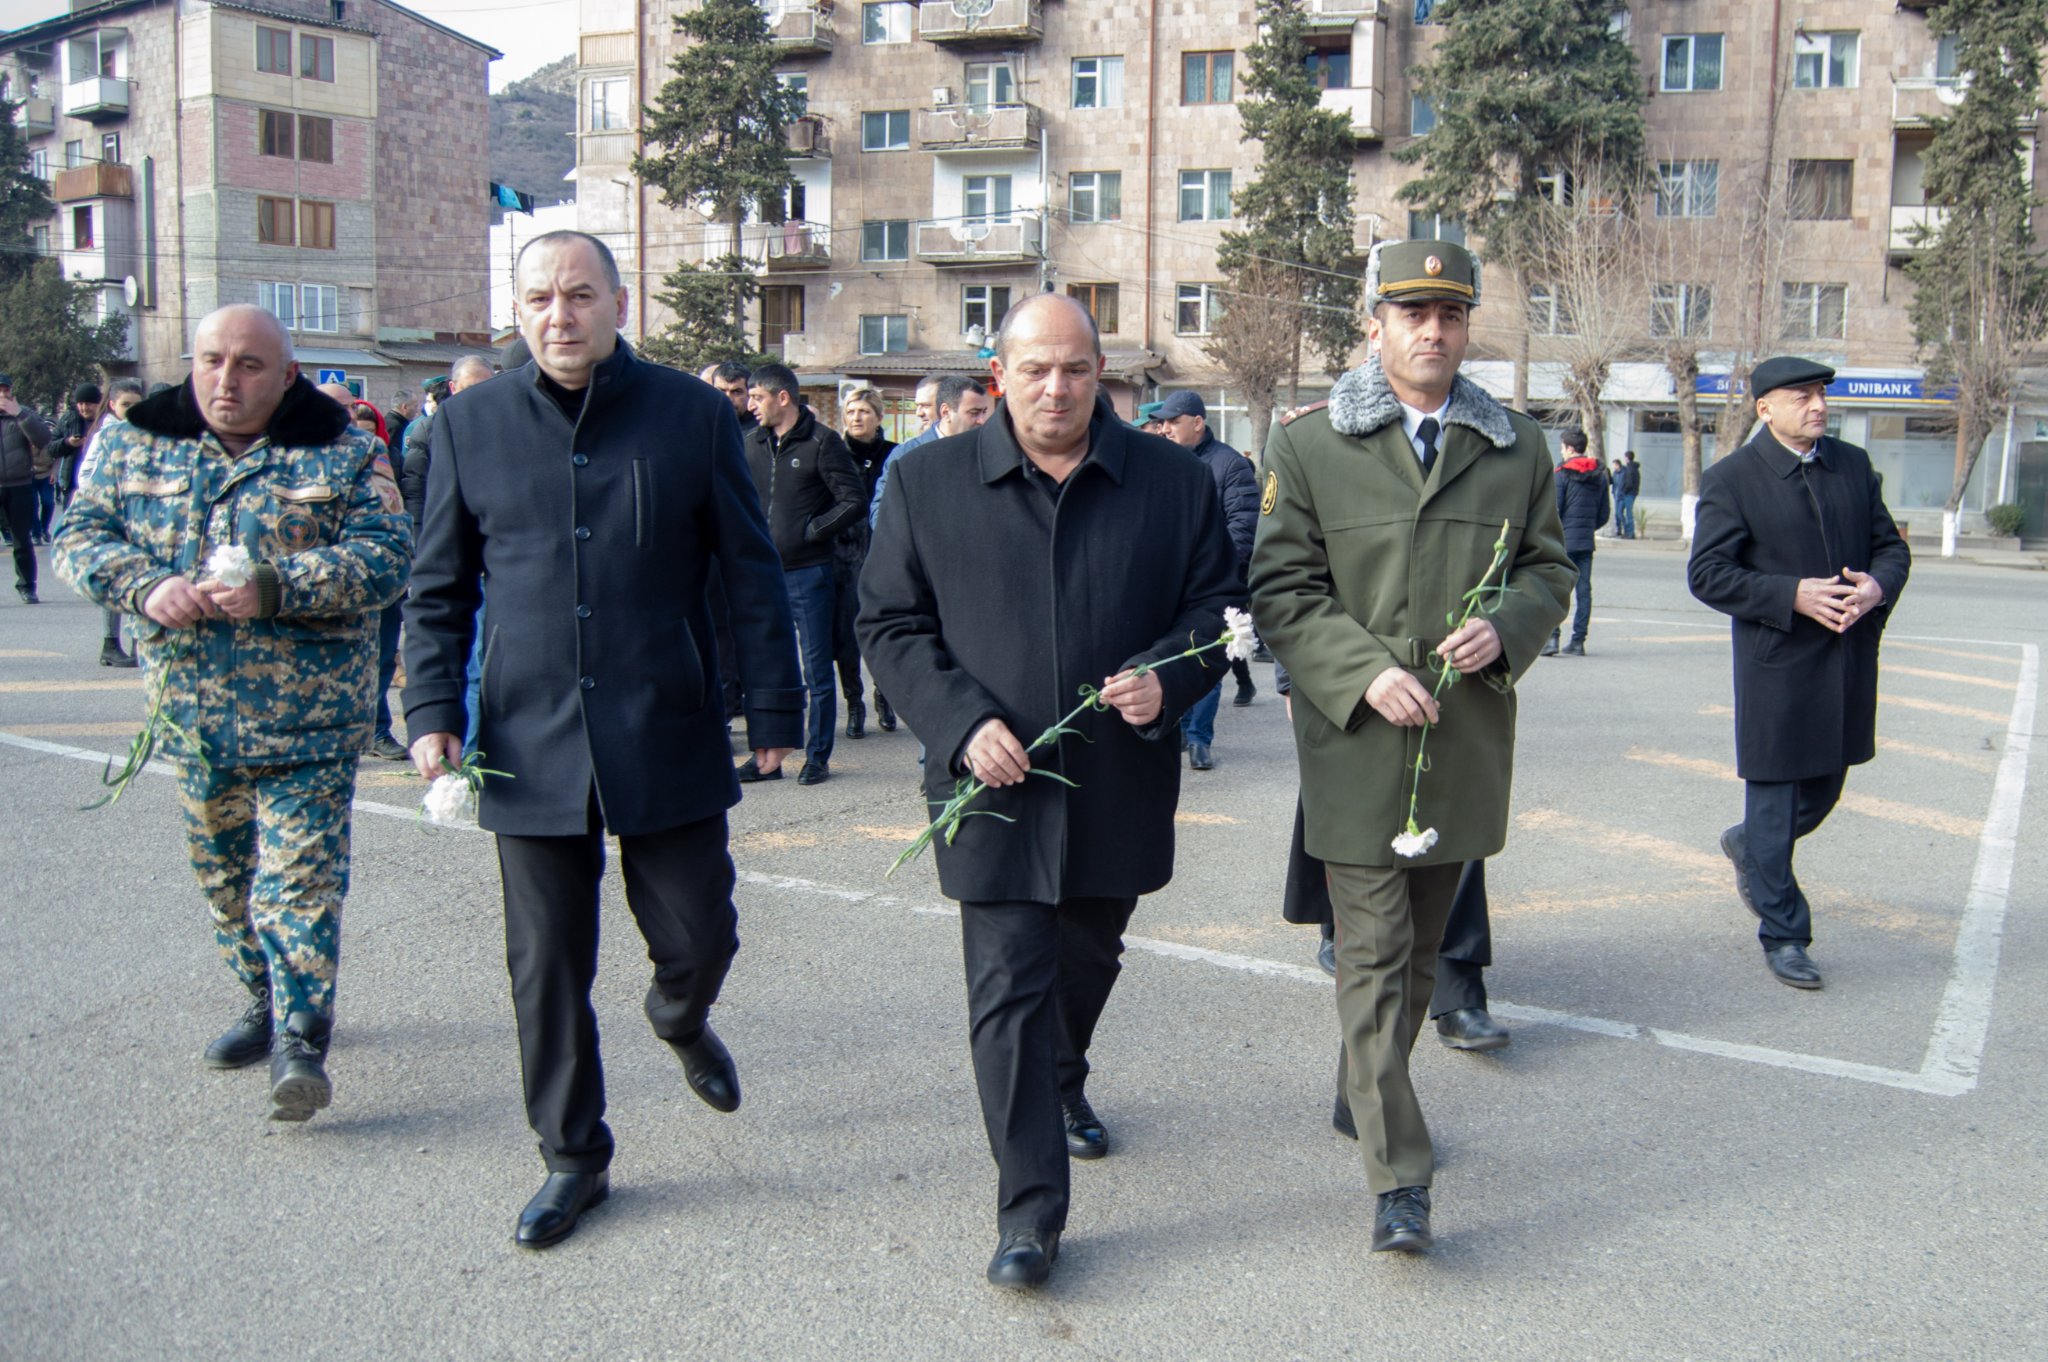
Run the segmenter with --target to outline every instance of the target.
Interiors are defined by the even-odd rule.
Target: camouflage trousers
[[[357,759],[351,758],[286,765],[204,768],[195,763],[182,764],[179,786],[193,871],[211,908],[217,942],[229,966],[252,991],[269,984],[274,1018],[280,1026],[292,1011],[307,1011],[331,1020],[338,963],[340,910],[348,888],[352,805]]]

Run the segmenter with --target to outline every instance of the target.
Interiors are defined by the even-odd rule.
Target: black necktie
[[[1423,474],[1426,480],[1433,468],[1438,453],[1436,441],[1440,428],[1436,418],[1428,417],[1420,423],[1417,434],[1422,444],[1421,465]]]

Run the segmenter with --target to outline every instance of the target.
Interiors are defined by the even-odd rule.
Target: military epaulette
[[[1289,426],[1296,420],[1310,413],[1324,409],[1330,405],[1327,399],[1293,409],[1283,414],[1280,418],[1280,422],[1283,427]]]

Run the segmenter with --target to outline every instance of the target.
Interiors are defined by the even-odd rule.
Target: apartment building
[[[189,369],[189,340],[199,318],[225,303],[258,303],[285,322],[307,371],[341,371],[353,386],[382,402],[444,364],[450,345],[487,349],[487,66],[495,50],[385,0],[74,0],[68,14],[0,35],[0,74],[29,138],[32,171],[48,180],[57,212],[34,236],[68,274],[97,286],[100,315],[130,319],[124,370],[152,381],[176,381]]]
[[[982,345],[1011,301],[1048,287],[1084,299],[1098,318],[1119,403],[1182,387],[1200,391],[1227,439],[1255,446],[1236,395],[1204,347],[1216,312],[1215,246],[1231,219],[1233,190],[1256,172],[1260,149],[1243,138],[1237,106],[1254,8],[1239,0],[762,0],[788,83],[803,92],[807,113],[789,132],[795,175],[786,225],[748,225],[744,242],[763,279],[756,338],[824,386],[867,380],[903,397],[922,372],[983,369]],[[1945,402],[1922,381],[1906,317],[1912,224],[1933,220],[1920,186],[1931,121],[1964,94],[1917,0],[1650,0],[1616,20],[1643,63],[1658,218],[1708,217],[1767,172],[1781,177],[1784,224],[1776,278],[1756,282],[1785,348],[1826,358],[1844,374],[1840,433],[1872,449],[1896,505],[1912,510],[1941,504],[1954,456]],[[640,107],[656,98],[676,50],[673,2],[580,0],[578,222],[614,245],[635,291],[629,336],[657,332],[668,319],[651,296],[675,261],[719,254],[725,238],[694,213],[672,209],[631,175]],[[1414,172],[1392,154],[1430,132],[1435,116],[1409,76],[1441,40],[1432,0],[1305,0],[1324,105],[1349,114],[1356,142],[1354,209],[1361,257],[1373,240],[1462,231],[1409,210],[1397,194]],[[1554,307],[1539,284],[1525,301],[1499,276],[1477,316],[1473,374],[1506,397],[1526,343],[1530,404],[1543,416],[1562,404]],[[1680,478],[1675,387],[1650,353],[1617,367],[1608,391],[1609,448],[1637,450],[1649,503],[1677,499]],[[1655,281],[1638,304],[1648,340],[1679,326],[1709,337],[1699,388],[1712,412],[1726,389],[1729,356],[1710,343],[1729,329],[1738,304],[1695,277]],[[2009,499],[2026,446],[2048,433],[2048,393],[2038,414],[2024,406],[1983,461],[1968,507]],[[1302,374],[1303,393],[1320,397],[1328,378]]]

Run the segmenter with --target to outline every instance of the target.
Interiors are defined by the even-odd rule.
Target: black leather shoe
[[[884,732],[894,732],[898,725],[896,714],[885,697],[878,690],[874,697],[878,725]]]
[[[859,740],[866,736],[865,724],[866,710],[862,701],[849,701],[845,734],[848,739]]]
[[[253,997],[241,1018],[208,1046],[203,1055],[203,1062],[210,1067],[221,1069],[238,1069],[260,1062],[270,1052],[273,1030],[273,1022],[269,989],[265,987],[253,992]]]
[[[1558,655],[1568,657],[1582,657],[1587,656],[1583,639],[1574,639],[1568,643],[1560,651]]]
[[[1258,691],[1256,685],[1247,679],[1238,685],[1233,701],[1234,706],[1242,707],[1252,705]]]
[[[1062,1102],[1067,1150],[1071,1158],[1087,1160],[1104,1158],[1110,1150],[1105,1126],[1093,1111],[1086,1098],[1082,1097],[1070,1103]]]
[[[992,1285],[1015,1288],[1037,1287],[1047,1281],[1058,1254],[1059,1232],[1033,1228],[1002,1232],[998,1247],[987,1268],[987,1279]]]
[[[405,746],[399,743],[391,733],[387,732],[375,736],[369,750],[371,755],[386,761],[404,761],[408,759],[409,754]]]
[[[823,783],[830,778],[829,764],[825,758],[808,758],[798,775],[797,782],[800,786],[811,786]]]
[[[1441,1043],[1451,1048],[1470,1051],[1489,1051],[1506,1047],[1511,1042],[1511,1034],[1483,1008],[1472,1007],[1454,1010],[1436,1018],[1436,1027]]]
[[[290,1013],[271,1053],[271,1107],[269,1120],[301,1123],[331,1103],[332,1087],[323,1067],[332,1030],[327,1020],[309,1012]]]
[[[1356,1140],[1358,1136],[1354,1117],[1346,1094],[1341,1091],[1336,1096],[1332,1117],[1332,1126],[1335,1131],[1347,1139]]]
[[[1422,1187],[1403,1187],[1379,1196],[1371,1247],[1373,1252],[1396,1251],[1422,1254],[1433,1246],[1433,1238],[1430,1221],[1431,1203],[1429,1189]]]
[[[38,595],[33,587],[17,584],[17,593],[25,604],[34,605],[40,603]]]
[[[1548,657],[1558,655],[1560,642],[1559,634],[1554,632],[1540,651],[1539,656]]]
[[[1764,954],[1768,969],[1782,982],[1794,988],[1816,990],[1823,988],[1822,976],[1800,943],[1789,942],[1765,950]]]
[[[1320,943],[1316,957],[1318,966],[1327,974],[1334,978],[1337,971],[1334,939],[1325,937]]]
[[[1215,763],[1208,744],[1197,742],[1191,742],[1188,747],[1189,768],[1198,771],[1206,771],[1214,768]]]
[[[574,1232],[581,1214],[607,1199],[609,1192],[608,1171],[600,1170],[596,1172],[550,1172],[539,1190],[520,1214],[514,1241],[523,1248],[541,1249],[561,1241]]]
[[[782,771],[779,766],[775,771],[763,773],[754,757],[750,757],[738,769],[737,773],[740,783],[752,783],[782,779]]]
[[[1727,829],[1721,834],[1720,847],[1733,864],[1735,871],[1735,886],[1738,897],[1744,907],[1761,921],[1761,915],[1754,902],[1746,861],[1746,836],[1742,825],[1736,825]]]
[[[135,668],[139,665],[136,658],[124,651],[117,639],[104,639],[99,659],[99,665],[118,668]]]
[[[671,1048],[682,1061],[688,1086],[708,1105],[719,1111],[729,1113],[737,1110],[741,1102],[741,1091],[735,1064],[730,1053],[707,1023],[696,1041],[688,1044],[669,1042]]]

